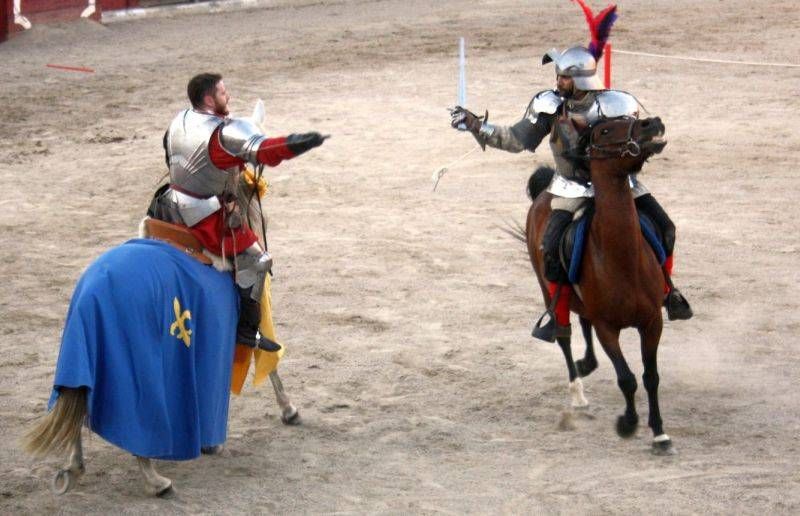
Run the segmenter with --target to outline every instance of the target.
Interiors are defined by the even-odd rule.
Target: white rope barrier
[[[740,61],[716,59],[710,59],[660,54],[641,52],[636,52],[621,50],[614,48],[613,53],[651,57],[691,61],[717,63],[756,66],[783,67],[800,68],[800,64],[786,63],[771,63],[747,61]]]

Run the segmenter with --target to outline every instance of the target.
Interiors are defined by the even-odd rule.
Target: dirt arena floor
[[[0,513],[519,513],[797,514],[800,510],[800,402],[795,392],[800,366],[794,356],[800,329],[797,159],[800,155],[800,69],[716,64],[618,54],[614,63],[614,86],[634,92],[651,112],[664,118],[670,143],[641,176],[677,223],[676,282],[694,304],[694,320],[666,324],[659,355],[662,415],[679,454],[653,457],[646,425],[626,441],[612,427],[624,405],[612,368],[601,350],[599,369],[585,381],[590,408],[559,429],[568,401],[566,372],[559,348],[530,338],[531,324],[543,307],[524,247],[498,229],[504,220],[524,220],[527,209],[526,180],[536,165],[553,163],[546,145],[536,153],[477,152],[451,169],[433,194],[430,174],[475,146],[470,136],[450,129],[447,108],[456,102],[457,36],[466,35],[468,47],[468,106],[501,124],[517,121],[534,92],[553,86],[554,70],[538,63],[546,49],[588,42],[579,7],[565,0],[283,1],[252,10],[166,16],[107,24],[79,23],[36,27],[0,46],[0,250]],[[280,368],[288,393],[303,414],[303,426],[283,427],[271,387],[248,388],[231,402],[228,441],[223,455],[158,465],[175,483],[178,495],[166,501],[145,496],[134,459],[95,436],[84,445],[87,471],[78,488],[58,498],[49,485],[60,460],[31,460],[17,444],[25,428],[44,411],[71,289],[84,268],[105,250],[133,237],[156,184],[165,171],[160,139],[170,119],[183,107],[186,81],[206,69],[223,72],[235,112],[244,116],[263,97],[272,134],[317,130],[334,135],[323,147],[269,171],[270,244],[276,258],[274,297],[279,334],[289,350]],[[612,39],[615,49],[742,61],[798,62],[800,14],[796,2],[625,0]],[[624,350],[638,378],[642,372],[637,334],[623,332]],[[92,74],[47,69],[47,63],[92,67]],[[648,409],[640,381],[637,402],[644,425]]]

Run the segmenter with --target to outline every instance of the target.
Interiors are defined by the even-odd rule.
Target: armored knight
[[[564,232],[576,213],[594,194],[586,162],[570,158],[579,155],[578,145],[581,134],[594,122],[600,119],[624,116],[638,117],[639,105],[635,98],[627,93],[605,89],[597,74],[597,55],[587,48],[576,46],[562,52],[552,49],[543,56],[542,64],[553,62],[556,68],[557,89],[538,92],[530,102],[521,120],[511,126],[494,125],[459,106],[453,110],[451,125],[455,128],[466,127],[481,144],[515,153],[525,150],[534,151],[545,137],[549,135],[549,142],[556,165],[556,172],[547,190],[553,195],[551,203],[552,210],[543,238],[545,274],[551,299],[556,299],[555,313],[550,315],[551,325],[534,327],[534,336],[552,342],[557,336],[570,334],[569,307],[571,287],[559,260],[558,245]],[[667,284],[665,303],[670,320],[691,318],[692,312],[688,303],[671,281],[675,235],[675,226],[660,205],[643,184],[631,175],[629,179],[638,210],[647,214],[659,227],[663,236],[667,259],[663,267]]]
[[[275,166],[322,144],[325,138],[315,132],[272,138],[266,137],[255,123],[249,119],[229,117],[227,106],[230,98],[219,74],[200,74],[190,80],[187,91],[192,107],[178,112],[164,136],[164,146],[171,183],[158,191],[148,212],[150,216],[170,223],[185,225],[207,252],[218,257],[233,258],[235,282],[240,295],[240,314],[236,338],[240,344],[270,351],[279,351],[280,345],[258,334],[260,318],[260,298],[266,274],[271,271],[272,257],[260,244],[257,236],[247,222],[247,206],[239,191],[240,174],[245,164]]]

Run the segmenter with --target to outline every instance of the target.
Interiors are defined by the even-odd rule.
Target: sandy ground
[[[667,124],[670,143],[641,176],[678,223],[676,282],[692,301],[697,315],[692,321],[666,324],[660,354],[662,415],[679,453],[667,458],[651,456],[649,428],[621,441],[612,427],[624,404],[607,357],[586,383],[589,411],[574,417],[574,430],[557,429],[568,402],[566,373],[558,347],[531,339],[530,325],[543,306],[523,247],[496,228],[505,219],[523,220],[527,210],[526,179],[535,166],[553,161],[546,146],[537,154],[477,153],[450,170],[434,195],[430,175],[474,146],[470,136],[450,130],[446,108],[456,101],[456,37],[468,37],[469,106],[507,124],[519,118],[532,94],[553,84],[553,70],[537,64],[546,48],[586,42],[585,24],[576,6],[563,0],[278,2],[256,10],[142,19],[103,26],[87,23],[38,27],[1,45],[0,200],[0,513],[208,512],[213,513],[800,513],[800,402],[793,390],[800,372],[793,348],[800,333],[796,165],[800,150],[800,73],[799,69],[708,64],[619,55],[615,61],[615,86],[632,92]],[[174,480],[179,494],[169,501],[145,496],[132,458],[94,436],[86,445],[87,472],[77,489],[59,498],[48,487],[59,460],[34,461],[17,446],[24,429],[45,409],[70,292],[83,269],[103,251],[132,237],[164,167],[160,137],[173,114],[184,106],[185,83],[192,74],[209,69],[224,73],[235,113],[247,114],[258,97],[266,101],[269,130],[276,134],[314,129],[334,135],[322,148],[270,171],[270,243],[276,258],[274,293],[279,332],[290,351],[280,368],[289,394],[302,411],[304,426],[284,428],[268,385],[232,400],[227,448],[223,456],[159,465]],[[624,2],[612,40],[618,49],[752,61],[797,62],[800,15],[795,0],[778,0],[759,7],[750,1],[633,0]],[[628,359],[638,377],[642,370],[635,331],[622,334]],[[47,62],[92,67],[97,73],[85,74],[45,68]],[[641,386],[637,399],[643,423],[648,409]]]

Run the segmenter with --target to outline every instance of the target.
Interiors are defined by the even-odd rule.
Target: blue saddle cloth
[[[84,271],[74,291],[65,324],[50,403],[51,408],[62,387],[88,387],[87,405],[90,429],[109,442],[135,455],[156,459],[183,460],[198,457],[201,447],[221,444],[225,441],[229,401],[229,392],[238,314],[238,299],[231,276],[204,265],[166,243],[139,239],[129,241],[104,253]]]
[[[589,226],[593,217],[593,210],[588,209],[586,213],[570,225],[563,239],[562,256],[569,256],[569,261],[566,266],[570,283],[574,284],[579,282],[581,263]],[[653,249],[660,264],[664,265],[666,254],[661,235],[656,227],[646,215],[639,213],[640,226],[644,237]]]

